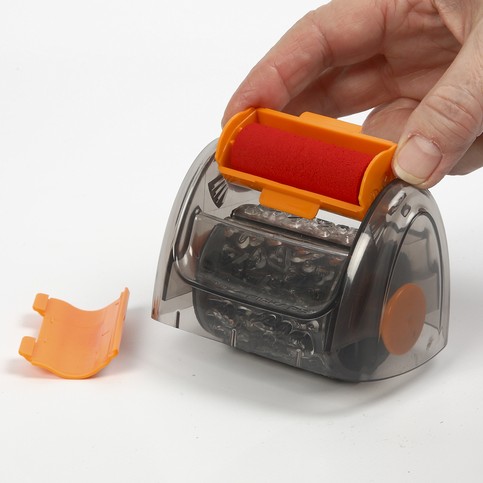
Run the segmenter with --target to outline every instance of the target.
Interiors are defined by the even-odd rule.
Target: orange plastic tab
[[[37,339],[27,336],[23,338],[20,346],[19,353],[34,365],[41,367],[63,378],[76,379],[88,378],[100,371],[118,354],[127,307],[129,295],[127,287],[121,294],[120,298],[103,309],[95,311],[86,311],[80,310],[61,300],[50,298],[45,294],[37,294],[32,308],[43,316],[43,322]]]
[[[372,203],[383,188],[395,177],[391,168],[391,161],[396,148],[396,143],[360,133],[360,126],[335,119],[311,113],[305,113],[300,116],[295,116],[263,108],[251,108],[232,117],[224,128],[219,139],[215,157],[218,163],[220,171],[227,180],[261,191],[260,202],[266,206],[307,218],[315,217],[319,208],[356,219],[362,220]],[[365,172],[360,187],[358,205],[302,189],[296,188],[234,169],[230,167],[231,149],[239,132],[250,123],[257,123],[360,152],[371,155],[372,159]]]
[[[380,330],[380,334],[387,349],[391,354],[400,355],[407,353],[414,345],[418,340],[424,325],[426,314],[426,299],[423,291],[418,285],[411,283],[407,283],[399,288],[392,296],[389,300],[385,308],[381,321]]]

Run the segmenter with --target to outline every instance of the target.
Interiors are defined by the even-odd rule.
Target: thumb
[[[393,163],[394,172],[400,178],[412,184],[425,188],[433,186],[453,169],[483,130],[483,58],[481,42],[482,32],[474,30],[447,71],[423,99],[409,117],[401,135]]]

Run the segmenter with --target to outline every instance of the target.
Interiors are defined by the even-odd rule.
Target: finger
[[[455,175],[465,175],[470,173],[482,167],[483,167],[483,136],[480,135],[476,140],[470,147],[463,157],[451,170],[448,174]]]
[[[228,103],[223,119],[223,123],[236,113],[248,107],[261,106],[280,110],[319,77],[320,73],[329,67],[345,65],[360,62],[375,55],[380,47],[384,32],[383,13],[375,9],[373,0],[363,0],[339,1],[335,0],[308,14],[295,24],[251,71]],[[372,15],[366,15],[369,9]]]
[[[380,106],[372,111],[367,117],[362,126],[362,133],[374,136],[396,142],[398,141],[403,131],[408,119],[419,103],[417,100],[406,98],[401,98],[386,104]]]
[[[393,169],[398,176],[410,183],[424,187],[431,187],[448,174],[463,157],[470,147],[481,134],[483,130],[483,56],[481,42],[482,32],[473,31],[453,63],[441,79],[421,102],[411,115],[402,133],[393,163]]]
[[[387,104],[380,106],[372,111],[367,117],[362,127],[362,132],[374,136],[396,142],[399,140],[407,121],[412,113],[420,103],[415,99],[401,98]],[[457,164],[452,168],[449,174],[454,175],[464,175],[483,167],[483,135],[477,138]]]
[[[309,111],[332,117],[340,117],[360,112],[403,98],[422,99],[442,76],[450,64],[436,66],[423,72],[417,68],[413,73],[405,74],[403,80],[394,72],[384,55],[376,55],[370,59],[351,66],[327,69],[324,73],[302,92],[283,107],[283,111],[296,115]]]
[[[388,66],[386,58],[382,55],[377,55],[365,61],[351,66],[327,69],[321,76],[290,102],[282,109],[286,112],[297,115],[306,111],[314,112],[332,117],[339,117],[361,112],[401,97],[402,95],[396,79],[392,76],[391,70]],[[422,82],[423,86],[428,83]]]

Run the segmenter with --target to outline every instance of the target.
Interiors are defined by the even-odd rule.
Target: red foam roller
[[[261,124],[255,123],[248,125],[242,129],[236,138],[232,147],[230,167],[237,170],[297,188],[309,191],[354,204],[358,204],[359,190],[365,170],[372,159],[371,155],[299,135]]]

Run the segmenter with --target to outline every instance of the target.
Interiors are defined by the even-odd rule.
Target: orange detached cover
[[[100,371],[118,354],[127,307],[129,292],[127,288],[121,293],[120,298],[103,309],[95,311],[84,311],[76,308],[64,301],[52,298],[45,294],[37,294],[32,308],[44,317],[38,339],[27,336],[23,338],[18,352],[34,365],[41,367],[63,378],[77,379],[88,378]]]

